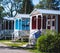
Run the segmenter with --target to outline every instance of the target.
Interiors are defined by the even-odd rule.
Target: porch
[[[22,42],[23,40],[24,39],[29,39],[30,31],[30,18],[29,14],[17,14],[14,20],[14,38],[15,36],[14,40],[21,39]]]
[[[30,15],[30,37],[28,38],[33,39],[35,38],[34,34],[38,31],[42,31],[40,32],[45,33],[47,29],[57,31],[55,32],[60,32],[60,27],[59,29],[60,26],[59,21],[60,23],[59,19],[60,21],[60,11],[52,10],[39,9],[34,9]]]
[[[48,14],[44,14],[40,15],[36,15],[31,17],[30,22],[31,22],[30,27],[31,27],[30,30],[30,34],[34,34],[36,32],[40,30],[41,32],[45,32],[45,30],[50,29],[48,30],[53,30],[57,32],[58,32],[58,15]]]
[[[47,15],[44,15],[40,16],[42,15],[33,16],[31,22],[32,20],[32,25],[31,23],[33,31],[35,29],[41,30],[46,29],[55,30],[56,29],[56,25],[57,19],[55,18],[59,18],[57,16],[59,15],[55,15],[45,14]]]
[[[4,18],[2,24],[2,30],[0,32],[0,39],[1,39],[5,38],[3,39],[9,38],[13,39],[11,38],[12,36],[13,31],[14,33],[14,19],[10,18]]]

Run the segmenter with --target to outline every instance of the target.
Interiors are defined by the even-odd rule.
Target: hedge
[[[47,30],[45,34],[43,34],[38,38],[37,43],[37,49],[42,52],[54,53],[57,52],[55,53],[60,53],[60,49],[59,51],[60,47],[60,34],[56,33],[55,31]]]

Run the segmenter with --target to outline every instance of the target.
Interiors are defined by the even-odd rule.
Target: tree
[[[17,13],[17,12],[20,13],[30,13],[33,9],[33,7],[32,0],[1,0],[1,3],[4,8],[5,12],[5,14],[6,12],[8,16],[11,17],[15,16]]]
[[[44,9],[44,5],[42,1],[40,1],[39,4],[38,4],[34,7],[37,8]]]
[[[2,16],[4,8],[1,6],[0,7],[0,19],[2,19]]]
[[[4,9],[0,4],[0,27],[3,22],[1,21],[3,21],[3,17],[7,15],[8,14],[4,13]]]
[[[46,6],[47,9],[52,9],[53,4],[52,6],[53,2],[53,0],[46,0],[46,4],[45,2]]]
[[[33,0],[23,0],[22,7],[20,11],[22,11],[19,13],[23,13],[28,14],[32,11],[34,7],[32,1]]]
[[[41,0],[38,5],[39,5],[39,8],[46,9],[54,9],[52,8],[53,6],[53,0]],[[37,7],[36,5],[35,7]]]
[[[7,11],[8,16],[12,17],[16,15],[19,9],[20,11],[21,7],[22,2],[21,4],[22,0],[3,0],[2,3],[3,6],[5,10],[6,13]]]
[[[53,0],[53,9],[58,10],[60,10],[60,0]]]
[[[39,4],[36,5],[35,8],[47,9],[49,9],[60,10],[60,0],[40,0]]]

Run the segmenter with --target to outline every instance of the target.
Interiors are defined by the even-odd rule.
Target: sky
[[[35,5],[39,3],[39,0],[33,0],[33,4]]]

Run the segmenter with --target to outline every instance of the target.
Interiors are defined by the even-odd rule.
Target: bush
[[[60,34],[59,34],[54,31],[47,30],[46,33],[47,34],[43,34],[38,38],[37,43],[37,49],[42,52],[47,52],[54,53],[52,52],[56,53],[54,52],[60,53],[60,49],[59,51],[60,47]]]

